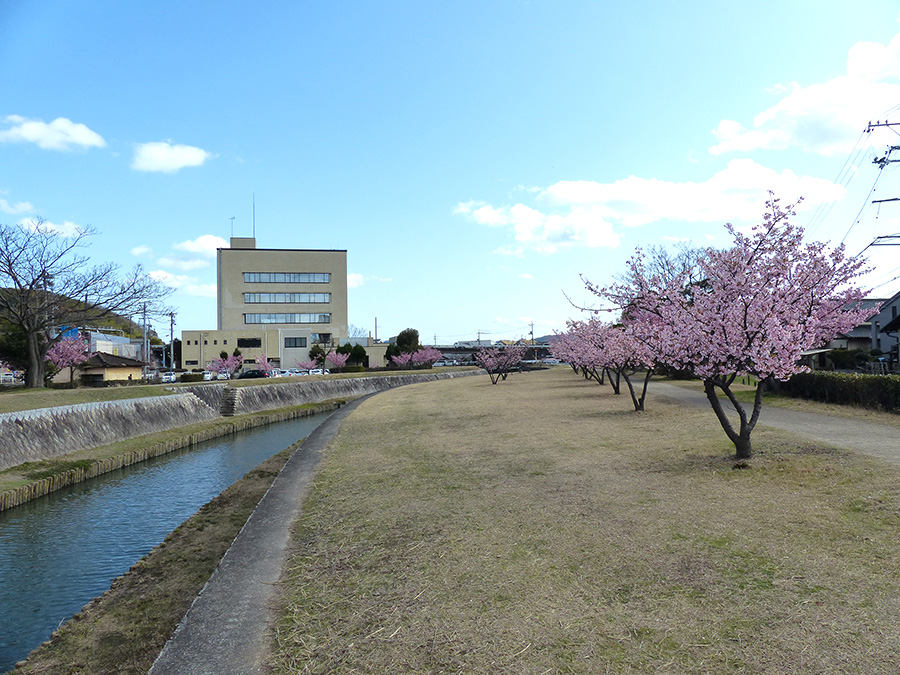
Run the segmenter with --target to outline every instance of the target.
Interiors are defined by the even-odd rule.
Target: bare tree
[[[146,275],[140,265],[120,277],[118,266],[112,263],[91,266],[87,257],[78,252],[87,246],[86,239],[97,233],[91,227],[80,228],[71,236],[64,236],[38,219],[26,225],[0,225],[0,318],[21,329],[25,336],[28,364],[25,387],[45,387],[45,364],[47,352],[59,338],[57,329],[61,326],[82,326],[112,314],[131,315],[146,307],[149,313],[163,313],[162,301],[173,291]]]
[[[348,331],[348,336],[352,338],[364,338],[368,336],[368,331],[364,328],[350,323]]]

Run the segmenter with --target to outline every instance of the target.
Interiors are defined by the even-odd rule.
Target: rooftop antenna
[[[252,210],[252,217],[253,235],[254,239],[256,237],[255,226],[255,193],[253,193]]]
[[[234,235],[234,231],[233,226],[235,218],[236,217],[230,217],[231,225],[231,236],[233,239]]]

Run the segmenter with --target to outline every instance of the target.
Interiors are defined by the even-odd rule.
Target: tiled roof
[[[80,367],[142,367],[146,364],[141,361],[129,358],[102,352],[96,352],[90,356],[87,360],[80,365]]]

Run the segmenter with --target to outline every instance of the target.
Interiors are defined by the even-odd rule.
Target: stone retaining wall
[[[75,468],[47,478],[39,480],[19,488],[0,492],[0,511],[5,510],[79,482],[208,440],[256,427],[332,411],[339,408],[342,404],[336,402],[322,407],[297,409],[240,419],[208,429],[188,434],[172,440],[106,459],[96,461],[86,468]]]
[[[338,398],[353,398],[404,385],[479,374],[484,371],[460,371],[456,372],[415,372],[393,375],[345,378],[341,379],[322,379],[298,382],[277,382],[235,388],[238,393],[233,414],[237,415],[305,404]],[[216,384],[185,387],[181,390],[195,394],[213,409],[220,410],[227,384]]]
[[[217,418],[217,412],[191,393],[182,393],[170,396],[112,401],[99,404],[89,404],[5,414],[0,421],[0,470],[26,462],[44,460],[80,450],[101,446],[143,435],[167,430]]]
[[[179,393],[171,396],[105,402],[4,414],[0,418],[0,470],[30,461],[39,461],[148,434],[218,418],[227,383],[211,383],[179,388]],[[277,409],[341,398],[352,398],[409,384],[476,374],[483,371],[412,373],[388,376],[317,380],[266,384],[234,388],[238,393],[234,411],[236,415]]]

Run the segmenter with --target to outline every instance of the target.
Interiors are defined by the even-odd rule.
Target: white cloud
[[[209,260],[191,259],[164,258],[157,259],[157,264],[165,267],[169,267],[185,271],[207,268],[210,264]]]
[[[200,284],[196,278],[185,275],[176,275],[163,270],[156,270],[148,273],[150,277],[172,288],[174,288],[188,295],[201,297],[216,298],[216,284]]]
[[[778,171],[763,166],[749,159],[733,159],[726,167],[703,182],[671,182],[632,176],[606,184],[589,181],[561,181],[547,188],[540,196],[541,201],[557,206],[580,205],[594,205],[602,215],[615,223],[630,227],[666,220],[693,222],[725,222],[730,220],[757,219],[769,189],[788,203],[804,196],[803,209],[839,198],[843,195],[843,189],[827,180],[810,176],[800,176],[789,170]]]
[[[566,247],[616,247],[620,243],[617,229],[670,221],[693,223],[755,222],[761,214],[770,189],[787,204],[804,196],[803,209],[840,198],[844,190],[827,180],[808,176],[800,176],[789,170],[779,172],[747,159],[736,159],[729,162],[726,168],[702,182],[675,182],[641,178],[633,176],[610,183],[581,180],[556,182],[537,195],[534,205],[519,204],[497,207],[477,202],[459,203],[453,212],[487,226],[508,228],[514,243],[497,249],[498,253],[520,255],[527,249],[549,254]]]
[[[3,120],[9,127],[0,131],[0,142],[22,143],[21,142],[33,143],[44,149],[50,150],[67,151],[77,148],[106,147],[106,142],[102,137],[83,124],[73,122],[67,118],[59,117],[49,123],[38,120],[30,120],[18,115],[8,115]]]
[[[13,215],[18,215],[26,213],[34,213],[34,208],[32,204],[28,202],[9,203],[6,199],[0,198],[0,211]]]
[[[131,249],[130,253],[137,257],[148,257],[152,256],[152,249],[148,246],[144,245],[140,245]]]
[[[220,248],[227,248],[229,243],[219,236],[208,234],[199,236],[195,239],[173,244],[172,248],[176,250],[200,254],[207,258],[215,258],[217,249]]]
[[[173,173],[185,167],[200,166],[213,156],[212,154],[198,147],[183,145],[174,145],[169,142],[150,142],[136,145],[131,167],[135,170],[153,172]]]
[[[529,273],[521,273],[517,276],[520,278],[528,280],[532,280],[534,277]]]
[[[731,152],[747,152],[760,149],[781,150],[794,147],[823,156],[831,156],[848,153],[853,147],[865,124],[897,106],[900,101],[900,33],[886,45],[868,42],[857,43],[849,50],[845,74],[825,82],[802,86],[796,83],[775,85],[768,90],[771,94],[782,97],[777,103],[755,116],[750,127],[733,120],[722,120],[713,133],[718,142],[708,150],[715,155]]]
[[[517,255],[528,249],[546,253],[553,253],[561,247],[580,245],[591,247],[607,246],[617,247],[620,239],[609,224],[593,205],[565,205],[568,213],[546,213],[527,205],[519,203],[511,206],[498,207],[470,202],[457,205],[453,212],[471,217],[476,223],[494,227],[507,227],[511,232],[516,244],[498,249],[498,253]]]
[[[374,276],[365,276],[359,273],[348,273],[347,278],[348,288],[355,288],[363,286],[366,282],[379,282],[383,283],[390,282],[394,279]]]

